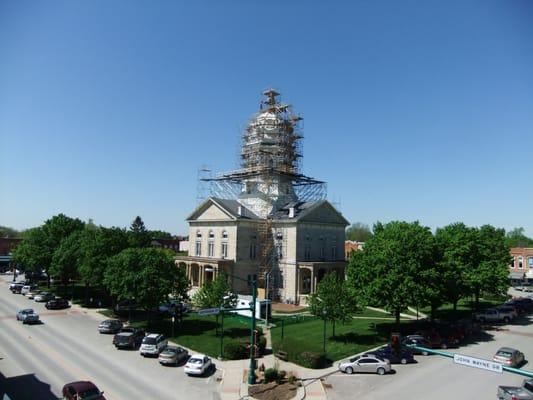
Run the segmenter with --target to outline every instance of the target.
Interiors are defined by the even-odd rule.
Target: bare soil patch
[[[274,382],[270,382],[272,383],[254,385],[249,387],[249,395],[259,400],[289,400],[295,397],[297,390],[297,386],[293,384],[289,383],[277,384]]]

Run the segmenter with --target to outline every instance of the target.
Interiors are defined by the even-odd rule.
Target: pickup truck
[[[474,319],[483,322],[502,322],[507,323],[512,320],[514,316],[512,312],[510,311],[499,310],[491,308],[486,310],[482,312],[478,312],[473,315]]]
[[[533,400],[533,379],[525,379],[521,387],[505,386],[499,386],[497,396],[498,400]]]

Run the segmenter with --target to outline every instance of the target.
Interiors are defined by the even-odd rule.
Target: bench
[[[279,359],[280,359],[284,361],[288,361],[288,353],[284,351],[279,351],[274,355]]]

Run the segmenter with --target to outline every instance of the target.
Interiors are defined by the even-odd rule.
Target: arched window
[[[211,229],[209,232],[209,239],[214,239],[214,233]]]
[[[222,239],[228,239],[228,234],[226,230],[225,229],[222,233]]]
[[[201,231],[199,229],[196,234],[196,237],[199,239],[203,238],[202,237]]]

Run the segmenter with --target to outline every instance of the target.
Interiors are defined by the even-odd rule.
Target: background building
[[[242,136],[240,169],[204,179],[210,186],[211,197],[202,202],[187,219],[189,226],[189,255],[175,258],[177,265],[186,269],[194,290],[218,275],[221,271],[246,279],[256,277],[259,284],[259,297],[304,304],[324,275],[331,270],[344,277],[345,259],[344,250],[346,219],[326,199],[325,183],[300,173],[303,134],[300,125],[301,118],[293,113],[290,106],[277,101],[279,94],[273,90],[267,90],[259,111],[250,121]],[[232,278],[233,291],[244,294],[249,293],[250,288],[243,282]]]
[[[512,260],[509,266],[510,279],[515,281],[522,280],[526,280],[533,281],[533,248],[525,248],[517,247],[515,248],[511,248],[510,255],[511,253]]]

